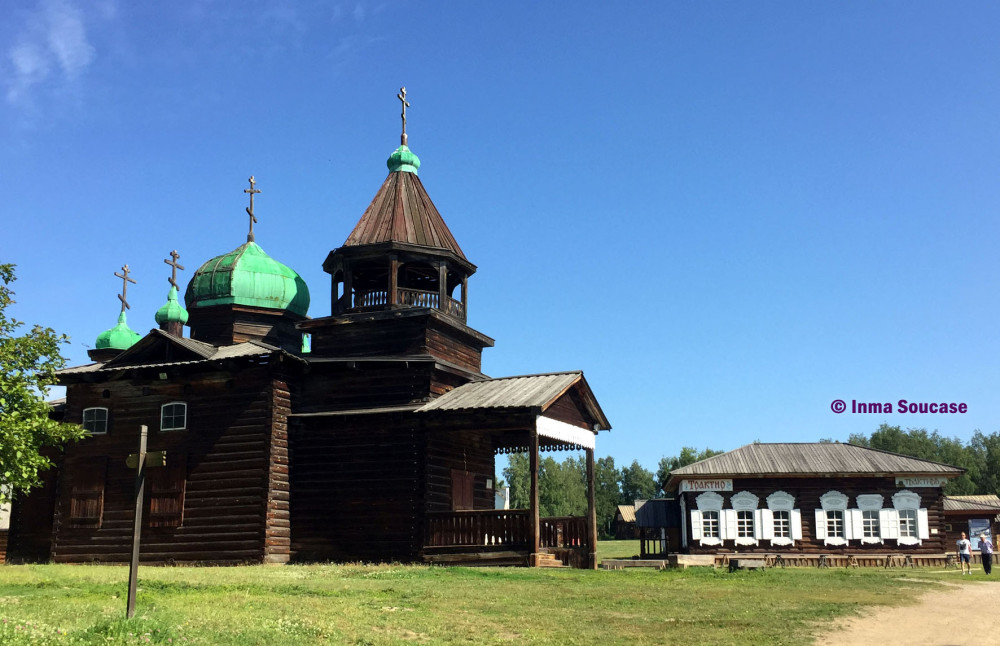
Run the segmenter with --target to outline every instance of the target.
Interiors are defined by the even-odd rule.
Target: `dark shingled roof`
[[[390,173],[344,244],[345,247],[394,242],[438,248],[453,252],[463,260],[467,260],[454,237],[428,195],[417,175],[411,172],[397,171]]]
[[[965,471],[957,467],[889,452],[844,443],[755,443],[673,470],[670,476],[670,483],[682,476],[730,476],[833,475],[932,474],[955,478]]]

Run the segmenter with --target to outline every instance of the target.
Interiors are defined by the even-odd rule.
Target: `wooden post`
[[[346,301],[346,310],[357,306],[354,302],[352,268],[349,259],[345,259],[343,262],[344,280],[344,293]]]
[[[441,262],[438,267],[439,279],[439,295],[438,308],[442,311],[447,311],[447,301],[448,297],[447,282],[447,263]]]
[[[130,619],[134,616],[135,612],[137,581],[137,572],[139,559],[140,539],[144,493],[145,459],[146,455],[148,430],[146,425],[142,425],[140,431],[140,441],[138,457],[136,468],[135,507],[132,548],[131,560],[129,574],[126,617]]]
[[[468,320],[468,280],[467,276],[463,276],[462,281],[462,300],[463,320]]]
[[[396,255],[390,256],[388,288],[388,296],[387,303],[390,305],[394,305],[398,304],[398,280],[399,262]]]
[[[532,428],[530,432],[529,464],[530,478],[530,504],[531,544],[531,553],[529,565],[533,567],[537,566],[540,538],[539,495],[539,476],[538,472],[539,464],[539,438],[537,429]]]
[[[587,501],[588,499],[587,518],[587,544],[589,555],[589,559],[587,565],[589,569],[597,569],[598,565],[597,558],[597,527],[596,512],[595,489],[595,476],[594,449],[586,449]]]

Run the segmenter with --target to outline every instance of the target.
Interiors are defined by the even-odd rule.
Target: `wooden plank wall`
[[[19,563],[46,562],[50,560],[52,538],[53,518],[56,500],[59,473],[57,467],[41,473],[42,485],[30,491],[27,496],[20,496],[13,501],[7,550],[7,561]],[[58,454],[48,456],[58,464],[62,459]]]
[[[291,430],[291,486],[294,492],[291,502],[291,547],[293,559],[297,561],[327,560],[350,561],[411,561],[417,557],[422,539],[420,512],[423,506],[423,468],[424,442],[422,434],[415,428],[412,413],[390,415],[311,418],[296,418]]]
[[[430,392],[433,367],[431,363],[381,363],[359,362],[351,366],[341,363],[318,363],[312,365],[312,369],[302,387],[302,396],[297,398],[296,412],[303,413],[404,405],[423,400]]]
[[[0,530],[0,564],[4,564],[6,562],[6,558],[8,541],[8,530]]]
[[[486,488],[486,479],[492,480],[495,488],[495,460],[493,442],[488,434],[469,431],[437,431],[427,433],[426,485],[427,489],[426,511],[452,511],[452,470],[471,472],[473,476],[473,499],[474,509],[494,509],[494,488]]]
[[[921,507],[927,507],[929,527],[938,529],[938,534],[933,533],[919,545],[898,545],[894,539],[882,544],[863,544],[857,540],[851,540],[847,546],[829,546],[815,539],[815,510],[821,508],[819,497],[833,489],[849,497],[849,508],[856,508],[856,496],[860,494],[883,494],[883,507],[892,507],[892,495],[899,491],[893,478],[815,478],[762,479],[733,479],[733,492],[720,492],[724,499],[724,508],[731,508],[729,500],[734,493],[748,491],[758,496],[760,508],[766,508],[766,496],[780,489],[795,497],[795,508],[801,510],[803,540],[797,543],[794,551],[809,554],[846,554],[898,552],[936,554],[947,551],[944,529],[943,499],[940,488],[911,489],[921,495]],[[702,546],[690,540],[691,527],[687,521],[689,553],[696,554],[738,551],[742,553],[765,552],[792,552],[788,547],[777,548],[764,539],[758,546],[736,546],[729,540],[722,547]],[[689,519],[691,509],[696,508],[696,493],[683,493]]]
[[[107,436],[93,436],[67,448],[67,469],[59,491],[54,520],[52,558],[58,562],[128,561],[134,503],[134,472],[125,466],[125,456],[137,450],[139,425],[149,426],[149,450],[167,450],[167,459],[187,459],[183,526],[144,528],[141,557],[145,562],[261,562],[265,556],[265,511],[270,505],[267,489],[270,479],[280,480],[280,455],[273,455],[275,469],[270,469],[271,414],[277,400],[282,407],[281,388],[270,387],[270,369],[263,365],[243,364],[233,371],[202,374],[164,381],[138,379],[100,384],[69,385],[66,421],[79,422],[84,407],[108,406],[110,426]],[[71,528],[68,518],[74,469],[85,469],[89,461],[106,455],[107,463],[102,522],[100,528]],[[160,405],[174,401],[188,402],[188,430],[159,432]],[[274,504],[275,520],[279,520],[280,504]],[[282,549],[277,540],[272,557]]]
[[[378,317],[372,320],[356,320],[349,324],[329,325],[313,329],[312,354],[316,356],[351,356],[430,355],[475,372],[480,372],[482,351],[481,344],[451,327],[449,324],[425,314],[398,318]]]
[[[265,500],[265,522],[264,561],[268,563],[284,563],[290,559],[290,520],[289,503],[290,499],[288,429],[288,416],[291,411],[291,396],[290,380],[283,375],[273,380],[270,391],[270,439],[267,446],[268,454],[268,465],[266,477],[267,494]]]

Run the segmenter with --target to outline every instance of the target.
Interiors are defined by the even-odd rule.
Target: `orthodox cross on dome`
[[[249,179],[250,187],[249,189],[244,189],[244,192],[250,194],[250,206],[245,209],[250,218],[250,229],[247,238],[247,242],[253,242],[254,240],[253,224],[258,221],[254,214],[254,195],[262,192],[255,188],[255,179],[252,174]]]
[[[410,103],[406,100],[406,87],[401,87],[400,91],[397,95],[397,98],[402,102],[402,112],[401,114],[402,124],[401,145],[407,145],[406,122],[406,108],[410,107]]]
[[[179,289],[176,280],[176,273],[178,269],[185,270],[184,266],[177,263],[180,254],[175,250],[170,252],[171,260],[164,259],[164,262],[172,267],[172,273],[168,281],[173,287]]]
[[[126,300],[128,283],[136,284],[135,280],[129,277],[130,268],[126,263],[122,268],[122,275],[115,271],[114,275],[119,278],[123,279],[123,285],[122,294],[118,295],[118,297],[122,304],[121,312],[124,313],[126,309],[130,309],[130,307]]]

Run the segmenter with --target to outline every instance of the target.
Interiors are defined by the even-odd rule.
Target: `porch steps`
[[[556,557],[554,554],[541,552],[536,555],[536,567],[542,567],[559,568],[566,567],[560,558]]]

